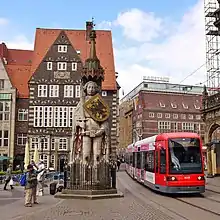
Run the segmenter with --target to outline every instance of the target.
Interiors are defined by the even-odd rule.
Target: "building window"
[[[54,117],[54,127],[67,127],[68,125],[68,107],[55,107],[54,114],[55,114]]]
[[[60,70],[67,70],[67,63],[65,62],[58,62],[57,65],[57,69]]]
[[[34,109],[34,127],[43,127],[43,115],[44,111],[43,110],[43,106],[35,106]]]
[[[0,121],[9,121],[10,117],[10,102],[8,102],[0,101]]]
[[[75,62],[73,63],[72,64],[72,71],[77,71],[77,63]]]
[[[44,115],[43,113],[44,121],[44,125],[42,126],[47,127],[52,127],[53,125],[53,107],[51,106],[45,106],[44,109]]]
[[[194,124],[193,123],[189,123],[185,122],[183,123],[182,124],[182,130],[185,131],[193,131],[194,129]]]
[[[181,114],[181,119],[186,119],[186,115],[185,114]]]
[[[52,97],[59,97],[59,85],[50,85],[49,88],[49,96]]]
[[[162,118],[162,113],[157,113],[157,118]]]
[[[199,104],[194,104],[195,109],[199,110],[200,108]]]
[[[38,85],[38,97],[47,97],[47,85]]]
[[[60,138],[59,141],[59,150],[67,150],[67,138]]]
[[[17,137],[17,145],[24,146],[26,144],[27,140],[27,134],[18,134]]]
[[[189,114],[188,117],[190,120],[193,120],[193,115],[191,114]]]
[[[47,167],[48,169],[48,155],[43,154],[42,156],[41,154],[41,159],[42,159],[46,169]]]
[[[47,70],[52,70],[52,62],[47,62]]]
[[[2,78],[0,81],[0,90],[3,90],[4,88],[4,80]]]
[[[76,50],[77,54],[80,55],[81,54],[80,50]]]
[[[75,96],[76,98],[80,97],[80,85],[76,85],[75,90]]]
[[[201,120],[201,115],[196,115],[196,120]]]
[[[184,109],[188,109],[188,105],[184,104],[183,102],[182,105]]]
[[[107,96],[107,91],[102,91],[102,96],[104,96],[102,97]]]
[[[176,122],[171,122],[171,127],[172,131],[176,132],[178,129],[178,123]]]
[[[28,109],[18,109],[18,121],[27,121],[28,119]]]
[[[69,127],[72,127],[73,126],[73,122],[74,116],[75,107],[70,107],[69,110]]]
[[[50,166],[51,168],[55,168],[55,155],[51,155],[51,161],[49,162],[51,162]]]
[[[165,118],[168,118],[166,119],[170,118],[170,114],[169,113],[165,113]]]
[[[178,114],[173,114],[173,119],[178,119]]]
[[[153,112],[149,112],[149,116],[150,118],[154,118],[154,113]]]
[[[39,138],[39,143],[41,144],[38,145],[38,149],[41,153],[41,155],[44,150],[48,150],[49,148],[49,138],[45,137],[47,138],[43,137],[45,138]]]
[[[159,121],[158,124],[158,129],[161,130],[169,130],[170,128],[171,123],[167,121]]]
[[[37,137],[33,137],[29,140],[31,140],[31,149],[34,150],[36,146],[39,150],[39,141]]]
[[[64,85],[64,97],[67,98],[72,98],[74,95],[74,86],[72,85]]]
[[[58,52],[65,53],[67,52],[67,45],[58,45]]]
[[[0,147],[8,147],[9,145],[9,131],[7,130],[0,130]]]
[[[165,104],[161,102],[160,103],[160,107],[163,107],[164,109],[165,105]]]
[[[171,107],[173,108],[177,108],[177,105],[175,103],[171,103]]]

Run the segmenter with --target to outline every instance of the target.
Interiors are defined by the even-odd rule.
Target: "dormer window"
[[[173,108],[177,108],[177,105],[175,103],[171,103],[171,107]]]
[[[62,53],[66,53],[67,51],[67,45],[58,45],[58,52]]]
[[[160,103],[160,107],[163,107],[164,109],[165,105],[165,104],[161,102]]]
[[[47,62],[47,70],[52,70],[52,62]]]
[[[76,50],[77,54],[80,55],[81,54],[80,50]]]
[[[77,63],[75,62],[73,63],[72,64],[72,71],[77,71]]]
[[[57,70],[67,70],[67,63],[65,62],[58,62],[57,65]]]
[[[195,109],[199,110],[200,108],[199,102],[198,99],[194,105]]]
[[[102,91],[102,96],[107,96],[107,91]]]
[[[184,109],[188,109],[188,105],[184,104],[183,102],[182,105]]]

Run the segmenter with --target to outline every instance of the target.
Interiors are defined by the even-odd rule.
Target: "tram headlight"
[[[177,181],[177,178],[173,176],[169,176],[165,179],[167,179],[167,181]]]
[[[197,179],[200,180],[205,180],[205,177],[203,176],[198,176]]]

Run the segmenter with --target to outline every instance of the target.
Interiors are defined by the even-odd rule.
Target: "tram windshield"
[[[197,138],[180,138],[178,139],[170,139],[169,142],[169,168],[170,174],[176,174],[195,173],[201,173],[202,171],[202,161],[200,149],[200,140]]]

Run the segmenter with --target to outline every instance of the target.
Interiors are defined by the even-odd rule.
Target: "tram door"
[[[155,151],[155,164],[154,162],[155,168],[154,166],[155,174],[155,184],[158,184],[159,178],[159,167],[160,163],[159,159],[160,161],[159,155],[160,157],[160,153],[159,149],[160,143],[158,142],[156,142]]]

